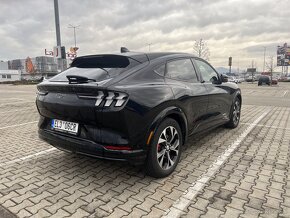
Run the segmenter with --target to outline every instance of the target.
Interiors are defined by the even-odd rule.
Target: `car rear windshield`
[[[141,63],[129,57],[126,57],[114,55],[109,55],[105,56],[101,56],[85,57],[78,58],[72,62],[71,67],[59,74],[50,79],[50,81],[57,82],[68,82],[67,76],[81,76],[99,82],[108,79],[113,78],[130,69],[140,64]]]

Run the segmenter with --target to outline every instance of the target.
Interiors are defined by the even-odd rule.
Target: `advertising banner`
[[[289,66],[290,64],[290,47],[287,46],[287,43],[286,43],[282,46],[278,46],[277,49],[277,66]]]

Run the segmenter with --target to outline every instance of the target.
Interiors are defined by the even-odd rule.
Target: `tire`
[[[161,178],[165,177],[169,175],[173,172],[177,165],[179,161],[181,153],[181,147],[183,143],[182,135],[181,130],[179,125],[176,120],[169,118],[165,118],[167,119],[163,120],[155,132],[151,143],[146,162],[146,170],[147,174],[153,177],[157,178]]]
[[[230,114],[230,118],[229,122],[224,125],[228,128],[232,128],[232,129],[237,127],[239,123],[240,119],[241,106],[241,102],[239,98],[235,98]]]

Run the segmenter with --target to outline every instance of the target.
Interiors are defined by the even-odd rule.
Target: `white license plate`
[[[73,134],[77,134],[79,125],[78,123],[71,122],[65,121],[54,119],[53,119],[51,123],[52,130],[53,129],[59,131],[61,131]]]

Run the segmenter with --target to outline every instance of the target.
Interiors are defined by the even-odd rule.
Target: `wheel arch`
[[[182,134],[183,144],[186,142],[188,134],[188,125],[186,116],[184,112],[179,108],[175,106],[173,106],[165,109],[158,114],[153,121],[150,127],[148,135],[150,137],[152,131],[154,135],[161,122],[167,118],[169,118],[173,119],[179,124]],[[152,139],[151,137],[149,143],[147,140],[147,146],[148,144],[149,146]]]

